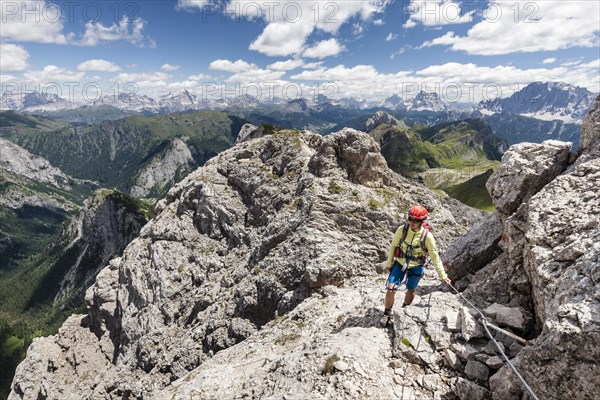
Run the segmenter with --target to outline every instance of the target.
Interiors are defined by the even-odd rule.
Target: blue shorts
[[[402,267],[399,263],[395,262],[392,268],[387,281],[386,288],[390,290],[398,290],[405,276],[405,273],[409,273],[408,274],[406,285],[407,290],[412,290],[416,289],[421,278],[424,274],[424,266],[417,266],[409,268],[407,272],[402,272]]]

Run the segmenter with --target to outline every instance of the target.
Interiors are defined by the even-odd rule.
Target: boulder
[[[468,231],[468,233],[454,240],[445,252],[442,258],[446,267],[448,275],[452,280],[457,280],[477,271],[486,265],[497,256],[500,251],[498,244],[501,238],[503,229],[502,223],[497,212],[493,212]]]
[[[495,319],[498,324],[521,330],[525,330],[531,321],[531,317],[527,315],[523,309],[519,307],[509,307],[496,303],[495,303],[483,310],[485,314],[490,316]]]
[[[473,382],[463,378],[458,378],[454,387],[454,393],[462,400],[485,400],[490,398],[490,392],[486,388],[479,385]]]
[[[494,172],[487,182],[486,186],[498,211],[504,215],[509,215],[515,212],[520,205],[525,202],[552,180],[566,170],[570,159],[571,151],[571,144],[554,140],[548,140],[541,144],[527,143],[522,143],[511,146],[507,152],[503,155],[500,168]]]
[[[473,338],[484,337],[485,335],[482,327],[480,323],[473,316],[467,307],[462,307],[460,312],[461,328],[461,333],[463,338],[467,341],[471,340]]]
[[[466,363],[465,369],[465,375],[469,378],[475,380],[484,382],[488,380],[489,375],[489,371],[488,367],[484,364],[478,361],[471,360]]]

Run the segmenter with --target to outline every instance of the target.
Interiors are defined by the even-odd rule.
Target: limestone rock
[[[478,361],[471,360],[466,363],[465,369],[465,374],[468,378],[479,381],[487,381],[489,375],[489,371],[488,367],[484,364]]]
[[[84,328],[91,340],[71,340],[70,325],[65,336],[39,339],[46,346],[61,345],[77,353],[102,354],[112,367],[90,369],[86,363],[69,362],[60,351],[53,352],[53,364],[70,366],[56,371],[30,366],[40,356],[33,347],[14,382],[12,396],[37,397],[43,390],[34,382],[45,381],[45,392],[59,393],[63,384],[60,378],[67,375],[80,398],[117,399],[125,397],[171,398],[190,397],[201,384],[204,398],[230,398],[245,392],[250,397],[276,397],[283,393],[296,393],[299,397],[326,396],[361,398],[370,390],[374,399],[392,396],[393,371],[385,363],[399,345],[392,347],[388,335],[376,325],[380,316],[364,308],[366,300],[373,311],[381,307],[381,284],[374,281],[369,289],[353,289],[361,277],[374,276],[375,266],[385,260],[393,231],[410,204],[427,204],[436,223],[436,238],[442,251],[453,236],[481,218],[482,213],[436,195],[389,170],[374,140],[364,133],[346,130],[324,137],[308,132],[279,131],[242,142],[217,156],[172,188],[156,207],[157,216],[145,226],[120,257],[103,270],[85,296],[89,312]],[[419,374],[424,375],[423,359],[435,366],[442,363],[424,331],[412,319],[411,347]],[[448,308],[457,308],[460,304],[454,295],[431,290],[420,303],[432,305],[431,322],[444,325],[443,318]],[[341,376],[350,375],[346,386],[323,372],[331,355],[351,366]],[[390,370],[385,380],[371,382],[368,377],[382,370]],[[439,289],[439,280],[429,273],[422,283]],[[451,390],[446,378],[439,381],[438,390]],[[256,376],[255,382],[244,378],[246,372]],[[416,399],[423,389],[415,388]],[[360,359],[360,368],[353,367]]]
[[[54,186],[67,190],[72,190],[68,176],[58,168],[52,166],[48,160],[40,156],[35,155],[23,148],[5,139],[0,138],[0,170],[4,170],[17,175],[26,177],[38,182],[47,182]]]
[[[245,123],[242,127],[239,132],[236,140],[236,144],[240,143],[246,140],[248,137],[259,129],[258,127],[249,123]]]
[[[485,337],[483,329],[480,324],[471,313],[467,307],[462,307],[460,312],[461,328],[461,333],[464,339],[467,341],[471,340],[472,338]]]
[[[486,365],[490,368],[495,370],[501,368],[504,364],[504,362],[502,358],[498,356],[492,356],[494,357],[490,357],[486,362]]]
[[[152,197],[153,193],[164,193],[165,188],[171,186],[177,181],[177,177],[185,175],[194,163],[194,159],[190,150],[186,144],[182,139],[175,138],[163,153],[152,158],[149,164],[140,170],[130,191],[132,195],[142,198],[148,197]]]
[[[383,111],[377,111],[376,113],[367,119],[365,129],[366,127],[366,132],[369,132],[379,125],[384,124],[394,126],[402,124],[395,118],[389,114]]]
[[[459,377],[454,387],[454,391],[458,397],[462,400],[485,400],[491,398],[490,392],[485,388],[471,381]]]
[[[577,160],[577,164],[583,163],[592,159],[600,157],[600,96],[598,96],[585,118],[582,124],[580,137],[579,156]]]
[[[494,212],[481,221],[476,225],[466,234],[458,238],[452,242],[443,256],[443,261],[447,268],[448,275],[452,280],[456,280],[470,274],[474,273],[486,265],[498,255],[501,250],[498,245],[502,235],[503,227],[497,212]]]
[[[495,319],[500,324],[521,330],[525,330],[531,321],[531,317],[525,314],[524,310],[518,307],[509,307],[496,303],[483,310],[483,312]]]
[[[498,211],[505,215],[509,215],[516,211],[518,207],[565,170],[570,159],[571,149],[571,144],[553,140],[549,140],[541,144],[525,143],[514,145],[503,155],[501,166],[489,179],[486,186]]]

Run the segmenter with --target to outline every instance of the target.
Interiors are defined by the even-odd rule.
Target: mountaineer
[[[427,222],[428,212],[425,207],[419,205],[409,208],[407,222],[397,229],[390,245],[387,262],[387,268],[389,275],[386,285],[385,308],[384,315],[381,321],[383,326],[388,326],[393,323],[393,317],[392,310],[396,292],[400,287],[406,276],[406,292],[402,308],[410,305],[415,297],[416,289],[426,266],[431,260],[441,281],[447,284],[451,284],[451,280],[447,276],[438,253],[435,240]]]

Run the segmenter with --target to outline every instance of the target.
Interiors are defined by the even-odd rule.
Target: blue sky
[[[532,81],[562,81],[600,92],[600,1],[512,1],[502,2],[441,0],[433,1],[385,0],[320,1],[181,0],[165,1],[20,1],[0,0],[1,68],[2,90],[61,87],[63,97],[90,98],[113,93],[128,83],[134,83],[136,92],[153,96],[186,89],[196,94],[214,96],[249,93],[263,97],[298,93],[306,97],[319,92],[334,97],[352,97],[380,100],[394,93],[408,99],[421,89],[438,92],[445,100],[465,102],[510,95]]]

